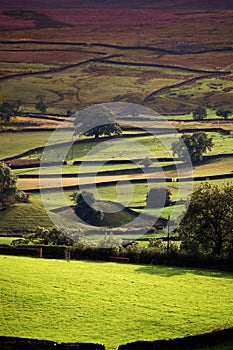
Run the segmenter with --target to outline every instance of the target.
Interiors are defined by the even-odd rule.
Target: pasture
[[[7,233],[15,232],[19,233],[28,232],[34,231],[37,226],[49,227],[53,226],[42,204],[43,203],[38,204],[33,201],[27,204],[23,203],[12,206],[6,211],[1,212],[0,229],[1,232],[9,232]]]
[[[97,142],[89,138],[83,138],[70,149],[67,156],[68,164],[62,167],[62,173],[67,176],[63,178],[65,194],[69,205],[73,204],[70,197],[74,190],[69,189],[69,186],[77,186],[80,182],[85,185],[94,182],[104,183],[98,189],[99,200],[118,201],[137,212],[143,212],[150,215],[161,215],[167,218],[173,211],[174,206],[166,207],[161,213],[153,209],[144,209],[149,186],[143,180],[144,174],[137,174],[133,172],[140,166],[140,162],[127,164],[123,162],[127,154],[127,159],[134,159],[142,156],[140,149],[141,145],[147,149],[156,157],[171,156],[169,152],[165,153],[165,146],[153,136],[136,136],[128,138],[126,133],[116,147],[113,142],[108,146],[107,140]],[[39,195],[32,193],[31,198],[32,203],[16,205],[2,214],[0,228],[4,230],[23,231],[32,231],[39,225],[51,227],[52,223],[48,218]],[[232,135],[226,135],[216,132],[207,133],[214,138],[214,149],[207,155],[215,155],[215,158],[207,158],[199,165],[194,166],[193,176],[204,176],[208,177],[214,175],[231,174],[233,170],[232,165],[232,156],[222,157],[223,153],[232,154]],[[17,154],[24,151],[29,151],[29,155],[22,158],[23,161],[41,158],[41,153],[30,149],[43,145],[48,139],[51,133],[47,131],[3,133],[2,138],[6,146],[1,148],[1,157]],[[19,175],[18,182],[19,189],[28,191],[39,188],[39,178],[22,178],[21,175],[39,175],[39,168],[14,169],[14,174]],[[176,179],[177,175],[176,170],[172,168],[173,162],[153,162],[149,168],[151,173],[149,177],[153,180],[153,188],[162,184],[156,181],[156,170],[159,166],[163,167],[165,177]],[[86,153],[99,144],[104,146],[100,152],[94,153],[88,158],[94,161],[99,159],[103,160],[103,165],[99,168],[90,163],[81,166],[72,164],[74,160],[83,160]],[[180,200],[186,198],[185,182],[178,195],[179,183],[169,181],[166,185],[171,192],[173,201]],[[63,198],[51,195],[47,204],[50,210],[57,209],[64,206]],[[43,174],[50,175],[55,174],[61,170],[53,166],[43,170]],[[209,121],[199,123],[189,122],[187,128],[209,126]],[[57,187],[56,177],[52,178],[48,177],[45,181],[48,187]],[[115,175],[106,173],[101,174],[102,171],[127,171],[131,169],[132,173]],[[133,183],[130,190],[128,185],[124,182],[135,178],[139,183]],[[172,135],[164,135],[160,138],[169,143],[169,137],[172,141]],[[56,154],[62,153],[63,145],[56,145]],[[181,215],[185,206],[181,204],[175,208]],[[106,160],[116,159],[120,162],[116,164],[107,164]],[[60,143],[66,136],[66,130],[63,135],[54,142]],[[99,170],[99,175],[95,180],[91,174]],[[84,173],[79,182],[75,175],[80,173]],[[137,145],[133,153],[131,144]],[[119,223],[121,216],[113,220]],[[199,185],[200,181],[195,181],[194,186]],[[118,181],[117,186],[110,181]],[[216,183],[224,182],[229,180],[220,180]],[[181,122],[181,128],[187,124]],[[224,127],[231,124],[224,123]],[[117,152],[117,158],[113,156]],[[68,131],[67,137],[70,137]],[[50,153],[53,154],[53,148]]]
[[[108,350],[115,349],[119,344],[139,340],[151,340],[173,338],[196,334],[227,326],[232,326],[233,322],[231,310],[233,306],[232,291],[232,274],[228,273],[164,267],[93,262],[45,260],[19,257],[0,256],[1,278],[1,303],[2,307],[0,334],[53,340],[58,342],[67,341],[72,342],[79,341],[86,342],[91,341],[105,344]]]
[[[52,133],[48,131],[44,132],[18,132],[17,133],[11,132],[1,133],[0,155],[0,159],[8,158],[9,157],[13,157],[24,152],[31,150],[35,148],[44,146],[47,142],[51,134]],[[37,154],[35,154],[35,157],[38,158]]]

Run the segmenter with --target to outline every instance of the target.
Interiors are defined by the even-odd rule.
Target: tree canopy
[[[75,133],[77,135],[81,135],[83,134],[87,136],[94,136],[96,139],[103,135],[107,136],[116,135],[120,136],[122,133],[120,126],[115,120],[113,113],[106,107],[102,105],[94,105],[96,106],[89,107],[81,111],[76,114],[76,118],[73,124],[76,126]]]
[[[38,101],[35,105],[36,110],[40,111],[42,113],[46,113],[47,107],[44,101],[44,96],[40,95],[39,94],[36,98],[38,99]]]
[[[201,106],[199,106],[193,111],[192,116],[193,114],[193,119],[196,120],[202,120],[207,117],[207,113],[205,108]]]
[[[227,108],[220,108],[216,111],[216,115],[219,116],[223,117],[225,119],[229,119],[227,118],[233,114],[233,113],[231,109],[226,107]]]
[[[103,212],[94,208],[95,200],[94,196],[90,193],[83,190],[83,194],[81,193],[77,195],[75,194],[74,193],[73,198],[75,201],[74,211],[77,216],[88,224],[95,226],[99,226],[101,223],[103,219]]]
[[[0,120],[1,118],[3,122],[8,123],[10,122],[11,117],[16,116],[18,113],[19,115],[19,110],[22,104],[20,100],[5,100],[7,101],[3,101],[0,105]]]
[[[192,253],[196,251],[197,252],[221,255],[226,254],[233,249],[233,240],[233,184],[227,184],[222,187],[214,184],[206,183],[200,186],[193,192],[189,206],[183,219],[180,225],[180,230],[182,242],[182,248],[187,250]]]
[[[0,163],[0,210],[3,210],[8,208],[11,204],[15,202],[16,190],[17,192],[16,183],[16,178],[9,167],[5,164],[1,162]]]
[[[202,132],[197,132],[190,135],[191,134],[184,134],[181,138],[183,142],[178,141],[173,143],[172,146],[172,150],[175,157],[176,154],[179,158],[184,159],[186,159],[187,155],[187,151],[189,153],[191,160],[194,164],[202,161],[203,159],[203,155],[207,150],[211,150],[213,146],[213,142],[212,138],[207,135],[206,133]]]

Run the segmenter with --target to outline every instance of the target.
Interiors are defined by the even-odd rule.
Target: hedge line
[[[167,340],[149,341],[139,341],[119,346],[118,350],[181,350],[185,350],[198,349],[216,345],[221,344],[228,341],[233,341],[233,328],[228,328],[230,329],[226,329],[209,333],[181,338],[171,339]]]
[[[64,343],[58,344],[52,341],[48,341],[32,339],[21,338],[13,337],[8,337],[0,336],[0,349],[3,350],[56,350],[54,349],[61,350],[105,350],[105,349],[104,345],[88,343]]]
[[[38,257],[39,255],[39,247],[13,247],[6,245],[1,245],[0,248],[0,254],[4,255],[8,255],[25,256]]]
[[[16,247],[6,246],[0,246],[0,254],[9,255],[40,257],[40,248],[42,248],[42,257],[50,259],[65,259],[66,253],[68,250],[71,254],[71,259],[76,260],[107,261],[109,261],[111,256],[116,256],[128,258],[130,263],[158,265],[166,265],[179,267],[200,268],[207,268],[223,270],[229,270],[233,271],[233,261],[232,257],[222,257],[198,254],[200,255],[191,255],[171,249],[169,254],[165,251],[161,251],[157,248],[143,248],[136,246],[128,246],[124,248],[116,249],[118,248],[101,248],[81,245],[72,247],[48,245],[37,245],[31,246],[21,245]]]

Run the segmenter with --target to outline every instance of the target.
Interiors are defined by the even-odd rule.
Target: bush
[[[17,190],[16,193],[15,199],[17,203],[29,203],[30,201],[30,195],[27,193],[21,190]]]

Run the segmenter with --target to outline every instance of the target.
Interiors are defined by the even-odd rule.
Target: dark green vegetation
[[[0,210],[6,210],[11,204],[15,202],[16,190],[17,190],[16,185],[16,178],[9,167],[3,163],[0,162]]]
[[[115,116],[106,106],[102,105],[99,105],[90,107],[78,112],[75,116],[74,125],[76,126],[75,130],[75,134],[81,136],[81,135],[90,136],[94,136],[96,140],[101,136],[110,136],[115,135],[119,136],[123,133],[120,126],[115,120]]]
[[[205,108],[201,106],[197,107],[193,112],[193,119],[196,120],[202,120],[207,117],[207,112]]]
[[[233,250],[233,238],[232,234],[233,230],[233,206],[232,202],[233,192],[233,186],[228,184],[221,188],[215,185],[211,185],[210,183],[206,183],[206,184],[198,188],[193,192],[190,204],[182,221],[180,229],[182,231],[183,241],[185,248],[194,254],[194,250],[201,252],[220,255]]]
[[[200,163],[203,159],[203,154],[207,152],[209,150],[210,152],[213,147],[213,141],[211,137],[208,137],[206,133],[202,132],[196,132],[198,133],[194,133],[191,135],[182,135],[181,140],[183,141],[183,145],[180,141],[172,143],[173,154],[176,156],[176,155],[180,158],[185,161],[189,155],[193,164],[198,163]]]
[[[103,220],[103,213],[101,210],[95,209],[94,204],[95,206],[95,199],[91,192],[89,193],[85,191],[81,193],[74,198],[75,202],[74,210],[76,215],[78,216],[87,223],[94,226],[101,226],[101,224]]]
[[[92,341],[106,344],[108,349],[115,349],[117,345],[139,339],[150,340],[172,338],[201,333],[231,324],[230,312],[233,306],[231,297],[232,275],[227,273],[138,265],[119,265],[111,263],[71,262],[51,260],[43,260],[28,258],[2,257],[0,258],[1,270],[1,290],[3,311],[1,322],[1,333],[8,335],[12,334],[24,337],[29,337],[59,341]]]
[[[20,114],[19,109],[20,109],[21,101],[17,100],[18,101],[6,101],[8,100],[1,102],[0,107],[0,121],[4,123],[9,123],[12,117]]]

